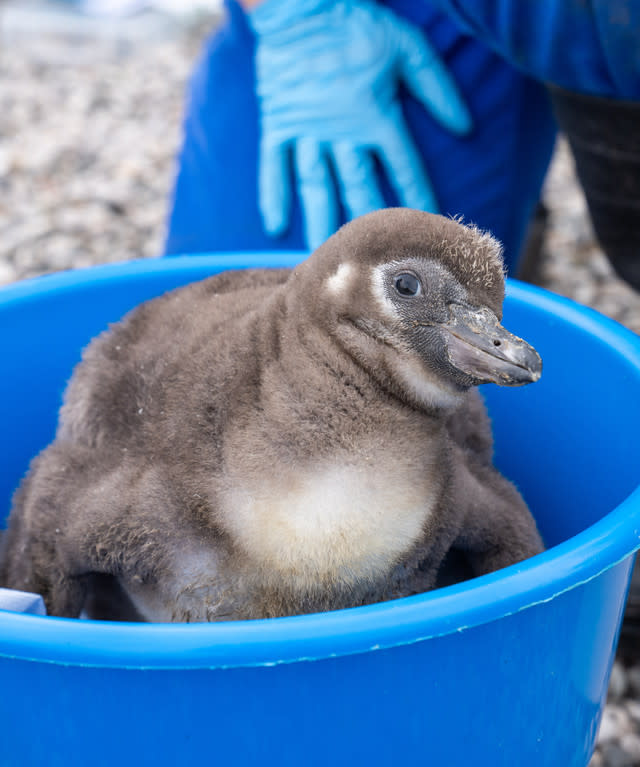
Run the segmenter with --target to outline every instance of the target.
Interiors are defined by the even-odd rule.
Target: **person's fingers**
[[[440,123],[451,132],[461,135],[468,133],[473,125],[472,117],[453,77],[433,47],[419,29],[408,23],[398,19],[394,27],[396,39],[400,50],[399,63],[399,70],[403,79],[411,92]]]
[[[369,149],[355,146],[349,142],[339,141],[332,145],[332,150],[336,173],[342,200],[351,219],[386,206],[378,186],[373,159]]]
[[[307,245],[312,251],[325,241],[336,230],[338,222],[338,206],[326,154],[319,142],[312,138],[301,138],[295,144],[295,160],[299,194],[301,199]]]
[[[259,180],[259,206],[266,232],[273,236],[278,236],[285,231],[289,223],[291,203],[291,194],[288,163],[288,152],[287,145],[282,143],[272,144],[266,141],[262,141],[260,151]]]
[[[405,125],[401,111],[398,107],[391,116],[378,146],[378,154],[402,205],[435,213],[441,212],[433,189],[424,167],[422,159]]]

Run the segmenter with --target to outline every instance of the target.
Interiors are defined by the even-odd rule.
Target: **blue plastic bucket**
[[[532,287],[511,282],[505,309],[505,326],[533,343],[545,359],[542,381],[522,389],[484,388],[495,429],[497,465],[521,487],[550,549],[535,558],[482,578],[427,594],[363,608],[267,621],[185,625],[123,624],[68,620],[0,612],[0,765],[186,765],[199,764],[303,766],[400,764],[583,767],[589,761],[604,700],[640,527],[640,346],[634,335],[593,312]],[[0,335],[3,359],[0,393],[2,463],[0,501],[8,513],[11,496],[31,458],[52,439],[61,393],[83,346],[99,331],[141,300],[228,267],[293,264],[295,255],[190,256],[107,266],[25,282],[0,290]]]

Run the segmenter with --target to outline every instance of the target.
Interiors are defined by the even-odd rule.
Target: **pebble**
[[[633,758],[618,742],[611,742],[602,747],[602,763],[607,767],[638,767],[638,762],[633,760]]]
[[[603,744],[618,738],[623,734],[631,733],[633,725],[630,716],[623,706],[612,704],[608,704],[605,708],[599,728],[597,740],[598,744]]]
[[[0,284],[7,284],[12,282],[17,279],[17,275],[16,271],[12,265],[8,263],[0,261]]]
[[[628,682],[631,692],[636,698],[640,699],[640,665],[633,665],[627,672]]]
[[[635,733],[625,733],[620,740],[620,744],[622,748],[632,759],[634,765],[640,765],[640,735]]]
[[[626,702],[627,710],[631,718],[634,722],[638,731],[640,731],[640,700],[629,698]]]
[[[616,701],[623,697],[627,689],[628,682],[627,679],[627,675],[620,662],[615,662],[612,668],[609,685],[609,700]]]
[[[175,171],[175,154],[179,144],[186,82],[207,30],[207,26],[133,44],[110,37],[98,40],[41,35],[20,37],[19,48],[4,39],[0,68],[0,137],[0,284],[56,270],[160,254],[169,197]],[[564,140],[559,141],[545,186],[544,199],[550,213],[539,272],[541,285],[595,308],[640,333],[640,295],[618,279],[595,242],[583,195],[576,182],[572,157]],[[640,664],[629,668],[616,661],[612,670],[609,694],[590,767],[640,767]]]

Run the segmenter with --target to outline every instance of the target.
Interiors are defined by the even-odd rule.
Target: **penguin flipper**
[[[41,594],[45,602],[48,614],[64,617],[78,617],[83,607],[86,588],[84,574],[76,569],[75,564],[66,552],[68,526],[65,512],[72,499],[71,487],[75,484],[77,465],[68,451],[52,445],[33,460],[29,472],[14,495],[12,509],[4,536],[2,568],[0,580],[7,587]]]
[[[42,594],[49,615],[78,618],[84,607],[96,575],[148,579],[161,564],[168,545],[168,530],[173,514],[157,500],[163,496],[157,477],[161,469],[154,470],[154,477],[136,467],[124,468],[103,451],[64,441],[57,441],[42,452],[33,462],[29,473],[16,493],[5,537],[2,580],[6,587]],[[151,497],[152,511],[142,508],[137,519],[131,508]]]
[[[453,545],[466,553],[474,575],[486,574],[523,560],[544,551],[544,544],[535,522],[524,500],[514,485],[497,471],[491,464],[483,464],[478,461],[469,460],[468,455],[460,446],[454,445],[452,501],[463,515],[459,534]]]

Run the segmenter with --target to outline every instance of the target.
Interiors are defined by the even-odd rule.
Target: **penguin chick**
[[[89,344],[68,386],[54,442],[35,459],[13,502],[0,579],[8,587],[42,593],[51,615],[77,616],[85,606],[91,616],[156,621],[200,621],[268,617],[355,606],[433,588],[440,565],[451,548],[465,552],[474,574],[486,573],[542,551],[542,541],[519,491],[491,466],[491,426],[475,385],[486,382],[510,386],[534,382],[541,374],[541,360],[533,348],[500,325],[505,284],[499,244],[489,235],[450,219],[408,209],[386,209],[349,222],[296,269],[232,271],[180,288],[140,306]]]

